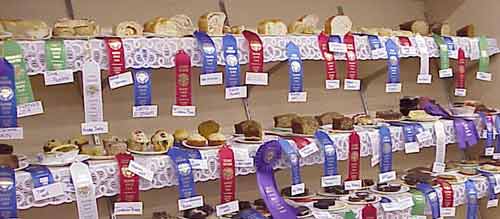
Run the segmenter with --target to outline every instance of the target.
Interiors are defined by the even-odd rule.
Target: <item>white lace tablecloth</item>
[[[191,56],[191,62],[193,66],[201,67],[201,58],[196,39],[191,37],[184,37],[182,38],[131,38],[123,39],[126,63],[126,67],[133,68],[171,68],[175,66],[174,61],[174,56],[178,50],[183,49]],[[300,49],[300,53],[303,60],[323,60],[317,41],[317,36],[290,36],[265,36],[261,37],[263,42],[264,50],[264,62],[280,61],[287,60],[286,51],[286,44],[291,41],[295,43]],[[98,63],[99,63],[102,69],[108,69],[107,53],[103,39],[93,39],[89,40],[64,40],[67,56],[67,66],[75,71],[80,70],[86,57],[90,57]],[[28,74],[32,75],[42,73],[46,71],[45,62],[45,41],[20,41],[28,69]],[[473,41],[472,38],[453,37],[456,46],[463,49],[466,57],[479,57],[479,51],[477,40]],[[367,36],[361,36],[355,35],[356,55],[359,60],[368,60],[372,59],[369,42]],[[240,64],[248,64],[248,52],[246,40],[241,36],[236,36],[237,41],[240,52]],[[439,50],[432,37],[425,37],[430,57],[439,57]],[[218,53],[218,64],[223,66],[222,45],[222,37],[213,37]],[[488,43],[489,47],[488,51],[489,55],[495,54],[499,52],[496,39],[488,39]],[[335,54],[336,60],[345,60],[345,54]],[[389,37],[381,37],[382,47],[388,38]],[[410,37],[413,47],[416,44],[414,38]],[[399,43],[398,39],[394,38],[395,42]],[[403,57],[409,57],[406,55],[400,55]]]

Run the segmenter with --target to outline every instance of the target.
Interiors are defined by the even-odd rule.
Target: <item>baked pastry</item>
[[[315,116],[315,117],[318,122],[320,126],[331,124],[332,124],[334,118],[339,118],[343,117],[343,115],[339,113],[335,112],[327,112],[317,116]]]
[[[11,33],[14,38],[31,39],[42,39],[50,36],[50,30],[48,26],[45,22],[38,20],[21,20],[15,19],[17,20],[2,19],[0,22],[1,29],[5,32]]]
[[[296,21],[292,23],[288,26],[288,31],[289,33],[302,34],[314,34],[318,32],[317,27],[318,21],[319,23],[319,18],[317,15],[313,14],[309,14],[301,17]]]
[[[358,114],[353,117],[354,124],[359,125],[374,125],[375,123],[371,116],[363,114]]]
[[[177,34],[176,36],[187,36],[192,35],[195,30],[195,28],[191,19],[189,16],[183,14],[179,14],[174,16],[169,19],[170,20],[174,22],[176,28]]]
[[[456,31],[456,35],[462,37],[475,37],[475,26],[474,24],[470,24],[463,27]]]
[[[80,154],[83,154],[91,156],[103,156],[107,155],[106,151],[104,147],[105,146],[95,145],[84,145],[80,147]]]
[[[48,152],[68,152],[76,150],[80,150],[80,149],[77,145],[71,144],[63,144],[58,146],[52,147],[50,151],[45,151]]]
[[[291,124],[292,128],[292,132],[298,134],[313,135],[319,127],[319,125],[318,121],[314,118],[310,116],[305,116],[303,117],[299,117],[292,119]]]
[[[64,37],[75,36],[85,36],[89,37],[94,36],[98,34],[100,30],[100,28],[94,20],[86,19],[77,19],[73,20],[66,18],[59,19],[54,25],[53,32],[54,36]]]
[[[280,36],[287,35],[288,31],[287,25],[281,20],[279,19],[267,19],[259,21],[257,28],[257,30],[259,34],[268,35],[273,35]]]
[[[176,15],[170,18],[158,17],[152,19],[148,21],[144,24],[144,32],[154,33],[165,36],[173,36],[180,37],[193,34],[194,28],[191,20],[188,16],[180,14],[182,15]]]
[[[198,21],[198,27],[200,31],[205,32],[209,35],[212,36],[219,36],[223,35],[223,31],[226,18],[226,17],[225,13],[221,12],[210,12],[201,16]]]
[[[246,137],[253,137],[258,138],[262,141],[263,135],[263,130],[261,124],[254,120],[246,120],[234,125],[235,126],[235,134],[242,134]]]
[[[125,141],[116,136],[111,136],[104,139],[103,140],[104,149],[105,149],[107,155],[110,156],[114,156],[121,153],[126,153],[127,149],[127,145]]]
[[[429,26],[426,21],[420,20],[415,20],[407,22],[406,22],[400,25],[399,26],[401,30],[410,31],[415,34],[419,34],[423,36],[425,36],[429,34]]]
[[[293,113],[288,113],[290,114],[286,114],[275,116],[273,117],[274,121],[274,127],[283,128],[291,128],[292,126],[292,120],[295,118],[299,117],[297,114]]]
[[[451,35],[451,28],[449,24],[445,22],[443,23],[436,23],[431,25],[431,32],[438,35],[443,36],[447,36]]]
[[[203,137],[208,138],[209,135],[214,133],[218,133],[220,130],[220,126],[216,121],[212,120],[208,120],[203,122],[198,125],[198,131]]]
[[[362,187],[368,187],[373,185],[376,183],[371,179],[362,179]]]
[[[338,195],[345,195],[349,194],[349,191],[344,189],[346,188],[342,185],[335,185],[337,186],[333,186],[325,187],[324,190],[327,193],[332,193]]]
[[[343,10],[340,6],[338,9],[338,15],[330,17],[325,21],[324,26],[324,30],[327,35],[338,35],[342,36],[346,34],[351,31],[352,26],[352,22],[350,18],[349,17],[344,15]]]
[[[189,132],[187,130],[183,129],[178,129],[176,130],[175,130],[174,134],[173,134],[175,142],[181,142],[185,140],[189,137]]]
[[[242,34],[243,31],[246,30],[245,26],[243,25],[236,25],[234,26],[224,26],[224,30],[223,31],[224,33],[237,34]]]
[[[172,147],[174,142],[174,136],[164,130],[159,130],[155,132],[151,138],[151,142],[153,146],[153,150],[156,151],[165,151]]]
[[[143,27],[138,22],[134,21],[125,21],[120,23],[114,27],[114,34],[117,36],[123,37],[124,36],[139,36],[143,35]]]
[[[387,110],[389,111],[377,111],[376,114],[376,118],[378,118],[386,120],[397,120],[401,119],[402,115],[400,112],[396,112],[392,110]]]
[[[130,137],[128,140],[128,148],[135,151],[147,151],[149,148],[150,139],[147,136],[143,131],[139,130],[136,130],[132,132]]]
[[[51,152],[53,148],[57,147],[63,144],[62,143],[60,140],[56,139],[51,139],[46,142],[46,143],[43,147],[43,151],[46,152]]]
[[[346,117],[334,117],[332,121],[332,129],[337,130],[351,130],[353,129],[354,121],[352,118]]]
[[[199,134],[195,133],[193,133],[186,139],[186,143],[189,145],[194,146],[206,146],[207,144],[208,143],[206,138]]]
[[[0,154],[0,166],[5,166],[9,167],[13,169],[15,169],[19,167],[18,158],[16,155],[8,154]]]
[[[409,31],[401,30],[395,30],[397,31],[392,31],[391,34],[391,36],[402,37],[409,37],[413,36],[413,32]]]
[[[313,207],[320,209],[328,209],[330,205],[328,205],[330,204],[326,202],[322,202],[321,200],[319,200],[313,203]]]
[[[414,111],[410,111],[408,115],[411,119],[416,120],[425,120],[431,118],[432,118],[432,116],[428,114],[423,110],[412,110]]]
[[[12,154],[13,152],[13,146],[8,144],[0,144],[0,154]]]
[[[395,183],[389,183],[391,184],[385,183],[378,183],[376,189],[378,190],[376,191],[387,192],[397,192],[401,190],[401,184]]]
[[[209,135],[207,139],[208,141],[208,145],[211,146],[217,146],[222,145],[226,143],[226,138],[223,134],[219,133],[213,133]]]
[[[89,144],[89,140],[85,136],[81,135],[80,136],[76,136],[68,140],[68,144],[73,144],[78,146],[82,146],[88,144]]]
[[[362,200],[361,198],[355,195],[351,195],[348,197],[348,201],[353,202],[361,202]]]

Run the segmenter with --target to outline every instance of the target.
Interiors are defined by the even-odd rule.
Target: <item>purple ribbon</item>
[[[455,118],[454,121],[454,125],[457,142],[459,148],[463,150],[474,145],[478,143],[479,137],[478,133],[475,126],[474,121],[470,120],[466,120],[461,118]]]
[[[451,115],[443,108],[440,105],[436,104],[433,103],[429,101],[425,101],[422,105],[423,110],[427,113],[433,116],[439,116],[444,119],[450,119],[451,117]]]
[[[273,218],[297,219],[296,213],[297,210],[285,202],[280,194],[274,177],[273,166],[280,160],[281,152],[281,147],[278,141],[273,140],[267,142],[260,146],[256,153],[254,160],[255,161],[257,180],[260,194]]]

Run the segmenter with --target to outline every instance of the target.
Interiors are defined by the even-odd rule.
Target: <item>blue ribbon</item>
[[[54,183],[53,175],[52,175],[50,171],[46,166],[36,165],[30,165],[29,167],[25,169],[25,170],[31,174],[32,180],[35,188],[41,187],[47,185]]]
[[[178,180],[179,186],[178,184],[179,198],[182,199],[189,198],[197,195],[196,194],[194,179],[190,162],[189,162],[187,153],[174,147],[169,150],[167,154],[172,160],[176,166],[176,172]]]
[[[379,130],[380,142],[381,147],[380,148],[380,173],[384,173],[392,171],[392,142],[390,130],[388,127],[387,127],[382,126]]]
[[[417,189],[423,193],[426,199],[426,202],[430,204],[431,209],[432,213],[432,218],[435,219],[440,218],[440,207],[437,193],[435,189],[429,184],[425,183],[418,183],[416,187]]]
[[[213,41],[209,35],[204,32],[200,31],[195,31],[194,34],[197,40],[202,57],[202,63],[201,74],[212,73],[216,72],[217,70],[217,54],[215,45]]]
[[[329,38],[329,42],[336,43],[342,43],[342,38],[338,35],[330,35]]]
[[[5,166],[0,166],[0,205],[0,218],[17,218],[17,207],[16,192],[15,173],[13,169]]]
[[[256,210],[252,208],[248,208],[250,209],[246,209],[239,212],[239,218],[244,219],[267,219],[267,217],[263,216],[261,213]]]
[[[474,184],[472,180],[467,180],[465,183],[466,196],[467,214],[467,219],[477,219],[478,217],[478,196],[477,191]]]
[[[407,123],[391,122],[390,124],[394,126],[402,127],[405,138],[405,143],[409,143],[418,141],[417,140],[416,137],[419,125],[421,126],[420,124],[414,123]]]
[[[292,175],[292,185],[296,185],[302,183],[300,172],[300,161],[299,156],[297,150],[287,141],[289,140],[281,139],[278,141],[281,146],[282,150],[286,153],[289,159],[291,167]]]
[[[137,106],[151,105],[152,101],[151,92],[151,76],[152,70],[149,68],[142,68],[140,69],[133,69],[134,87],[134,105]]]
[[[443,39],[447,45],[449,53],[451,53],[451,52],[456,50],[456,48],[452,38],[447,36],[443,36]]]
[[[239,57],[237,43],[236,39],[230,34],[226,34],[223,38],[223,50],[225,65],[225,88],[240,86],[240,70]]]
[[[289,92],[303,92],[303,66],[301,58],[299,49],[293,42],[289,42],[287,45],[287,55],[288,59],[289,75]]]
[[[200,151],[196,149],[187,148],[183,146],[178,143],[174,143],[174,147],[178,150],[180,150],[184,152],[188,157],[188,159],[202,159],[202,157]],[[178,145],[175,145],[176,144]]]
[[[474,121],[460,118],[455,118],[454,121],[454,125],[456,136],[458,146],[462,149],[465,149],[474,145],[478,143],[479,138]]]
[[[497,132],[496,137],[495,153],[500,153],[500,117],[498,114],[495,118],[495,127]]]
[[[375,50],[380,49],[382,48],[382,44],[378,36],[374,35],[368,35],[368,43],[369,41],[371,51]]]
[[[497,199],[497,195],[495,194],[496,180],[493,174],[488,172],[482,171],[480,171],[481,174],[487,178],[488,182],[488,200],[492,200]]]
[[[488,147],[493,147],[494,136],[493,125],[494,124],[490,124],[486,115],[484,112],[480,112],[479,114],[481,118],[482,123],[483,123],[486,128],[486,139],[485,146]]]
[[[319,144],[324,154],[324,160],[325,158],[323,165],[324,176],[331,176],[338,175],[337,160],[337,156],[336,147],[334,143],[331,139],[328,134],[322,131],[319,130],[315,132],[315,137]]]
[[[387,83],[400,83],[400,67],[399,62],[398,47],[396,43],[394,43],[394,41],[390,39],[388,39],[385,43],[386,49],[388,56],[387,62],[388,68]]]
[[[1,58],[0,61],[0,128],[8,128],[17,127],[17,111],[16,96],[15,92],[16,90],[14,69],[13,65],[8,62],[5,58]]]

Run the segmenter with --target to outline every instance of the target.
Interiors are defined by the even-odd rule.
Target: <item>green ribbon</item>
[[[449,64],[448,47],[446,43],[444,41],[441,36],[434,34],[433,33],[433,37],[436,44],[438,45],[440,53],[440,70],[447,69],[448,69],[450,65]]]
[[[46,68],[48,71],[61,70],[65,69],[66,67],[66,53],[64,45],[64,42],[61,40],[49,40],[45,42],[45,50],[46,64]]]
[[[344,219],[356,219],[356,214],[351,210],[347,212],[345,212]]]
[[[412,208],[411,214],[414,215],[424,215],[425,205],[425,198],[422,192],[419,191],[415,189],[411,189],[410,192],[412,195],[414,205]]]
[[[21,47],[16,41],[12,40],[8,40],[4,42],[2,47],[0,51],[0,55],[7,59],[14,67],[15,69],[16,96],[17,105],[19,105],[27,103],[34,102],[33,89],[32,91],[31,83],[29,77],[27,73],[25,60],[24,60]]]
[[[481,36],[479,39],[479,48],[480,52],[479,67],[479,72],[489,72],[489,63],[490,61],[488,53],[488,44],[486,38],[487,37]]]

